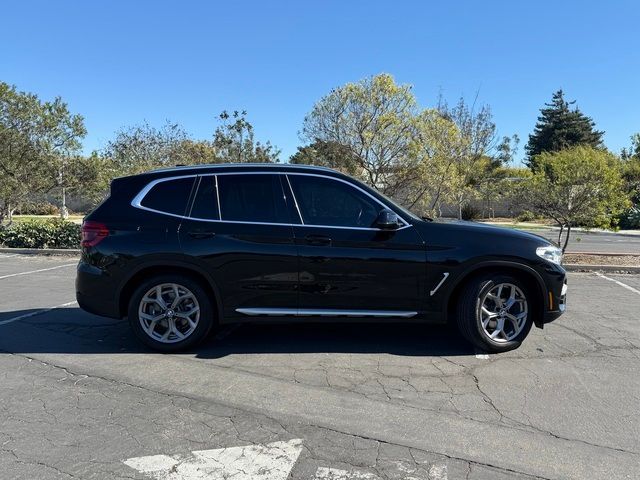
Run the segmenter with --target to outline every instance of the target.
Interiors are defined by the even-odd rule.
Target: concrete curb
[[[597,265],[575,264],[566,264],[562,266],[569,272],[592,272],[596,271],[614,273],[625,273],[640,274],[640,266],[628,266],[606,265]]]
[[[573,255],[596,256],[604,256],[619,257],[636,256],[640,256],[640,252],[636,253],[617,253],[595,252],[578,252],[568,251],[563,255]]]
[[[11,254],[33,255],[50,256],[79,256],[81,251],[78,249],[48,249],[26,248],[0,248],[0,253]]]
[[[490,225],[505,227],[515,227],[519,229],[526,229],[528,228],[535,233],[535,230],[547,230],[558,231],[560,227],[553,225],[532,224],[519,222],[515,223],[511,222],[502,222],[480,221],[477,223],[482,223]],[[620,230],[616,231],[599,229],[588,229],[581,227],[573,227],[571,231],[576,233],[599,234],[608,234],[626,237],[636,237],[640,236],[640,230]]]

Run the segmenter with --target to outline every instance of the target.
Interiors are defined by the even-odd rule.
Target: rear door
[[[366,312],[361,316],[390,317],[411,317],[418,314],[426,273],[426,255],[422,240],[412,225],[405,221],[395,230],[382,230],[374,226],[379,212],[388,206],[355,185],[341,179],[321,175],[296,173],[286,175],[287,185],[292,189],[301,224],[293,226],[295,239],[300,257],[300,313],[312,315],[348,315],[359,316],[359,312]]]
[[[198,259],[215,281],[220,293],[225,317],[235,317],[255,314],[276,308],[296,310],[297,305],[298,262],[289,212],[283,192],[280,175],[273,173],[223,173],[214,175],[202,175],[199,179],[191,209],[180,228],[180,239],[183,252]]]

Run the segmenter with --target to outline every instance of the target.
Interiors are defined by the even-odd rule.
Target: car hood
[[[415,225],[421,234],[427,234],[435,230],[463,236],[468,235],[473,236],[477,235],[490,236],[496,236],[501,238],[519,242],[527,242],[536,243],[541,246],[548,245],[554,245],[554,243],[539,235],[510,228],[491,225],[476,222],[459,220],[452,221],[438,220],[431,222],[420,222]]]

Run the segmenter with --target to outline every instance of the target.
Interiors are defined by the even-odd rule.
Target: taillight
[[[103,224],[99,222],[91,221],[84,221],[82,225],[81,234],[81,247],[91,247],[96,245],[109,235],[109,229]]]

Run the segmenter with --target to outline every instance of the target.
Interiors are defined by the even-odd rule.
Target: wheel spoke
[[[178,285],[174,284],[172,284],[172,289],[174,294],[174,298],[170,306],[170,308],[174,309],[177,305],[179,303],[180,297],[179,289]]]
[[[147,314],[147,313],[142,312],[139,314],[140,318],[142,318],[149,321],[156,321],[160,320],[163,316],[164,315],[155,315],[157,316]]]
[[[177,337],[181,339],[185,338],[184,334],[181,333],[177,327],[174,320],[173,319],[169,321],[169,328],[172,333]]]
[[[508,299],[504,305],[504,307],[508,310],[513,306],[516,301],[516,290],[515,286],[511,285],[510,294],[509,298]]]
[[[519,332],[520,328],[519,322],[517,318],[514,315],[510,314],[506,314],[505,318],[510,321],[513,327],[516,334]]]
[[[194,298],[193,294],[189,293],[188,293],[181,296],[175,298],[172,303],[170,308],[174,309],[178,308],[180,304],[184,302],[186,300],[192,299]]]
[[[484,306],[482,306],[482,313],[484,313],[488,318],[492,318],[498,316],[498,313],[496,312],[492,312],[489,310]]]
[[[147,328],[149,334],[153,335],[156,326],[158,322],[157,320],[153,320],[149,325]]]
[[[155,291],[156,293],[156,298],[157,302],[160,306],[162,309],[166,309],[167,307],[166,303],[162,296],[162,285],[158,285],[160,286],[157,286]]]
[[[160,339],[162,341],[166,342],[169,338],[171,332],[170,323],[169,323],[165,332]]]
[[[178,317],[187,319],[191,317],[195,313],[199,312],[199,308],[200,307],[196,306],[185,312],[175,312],[175,315]]]

